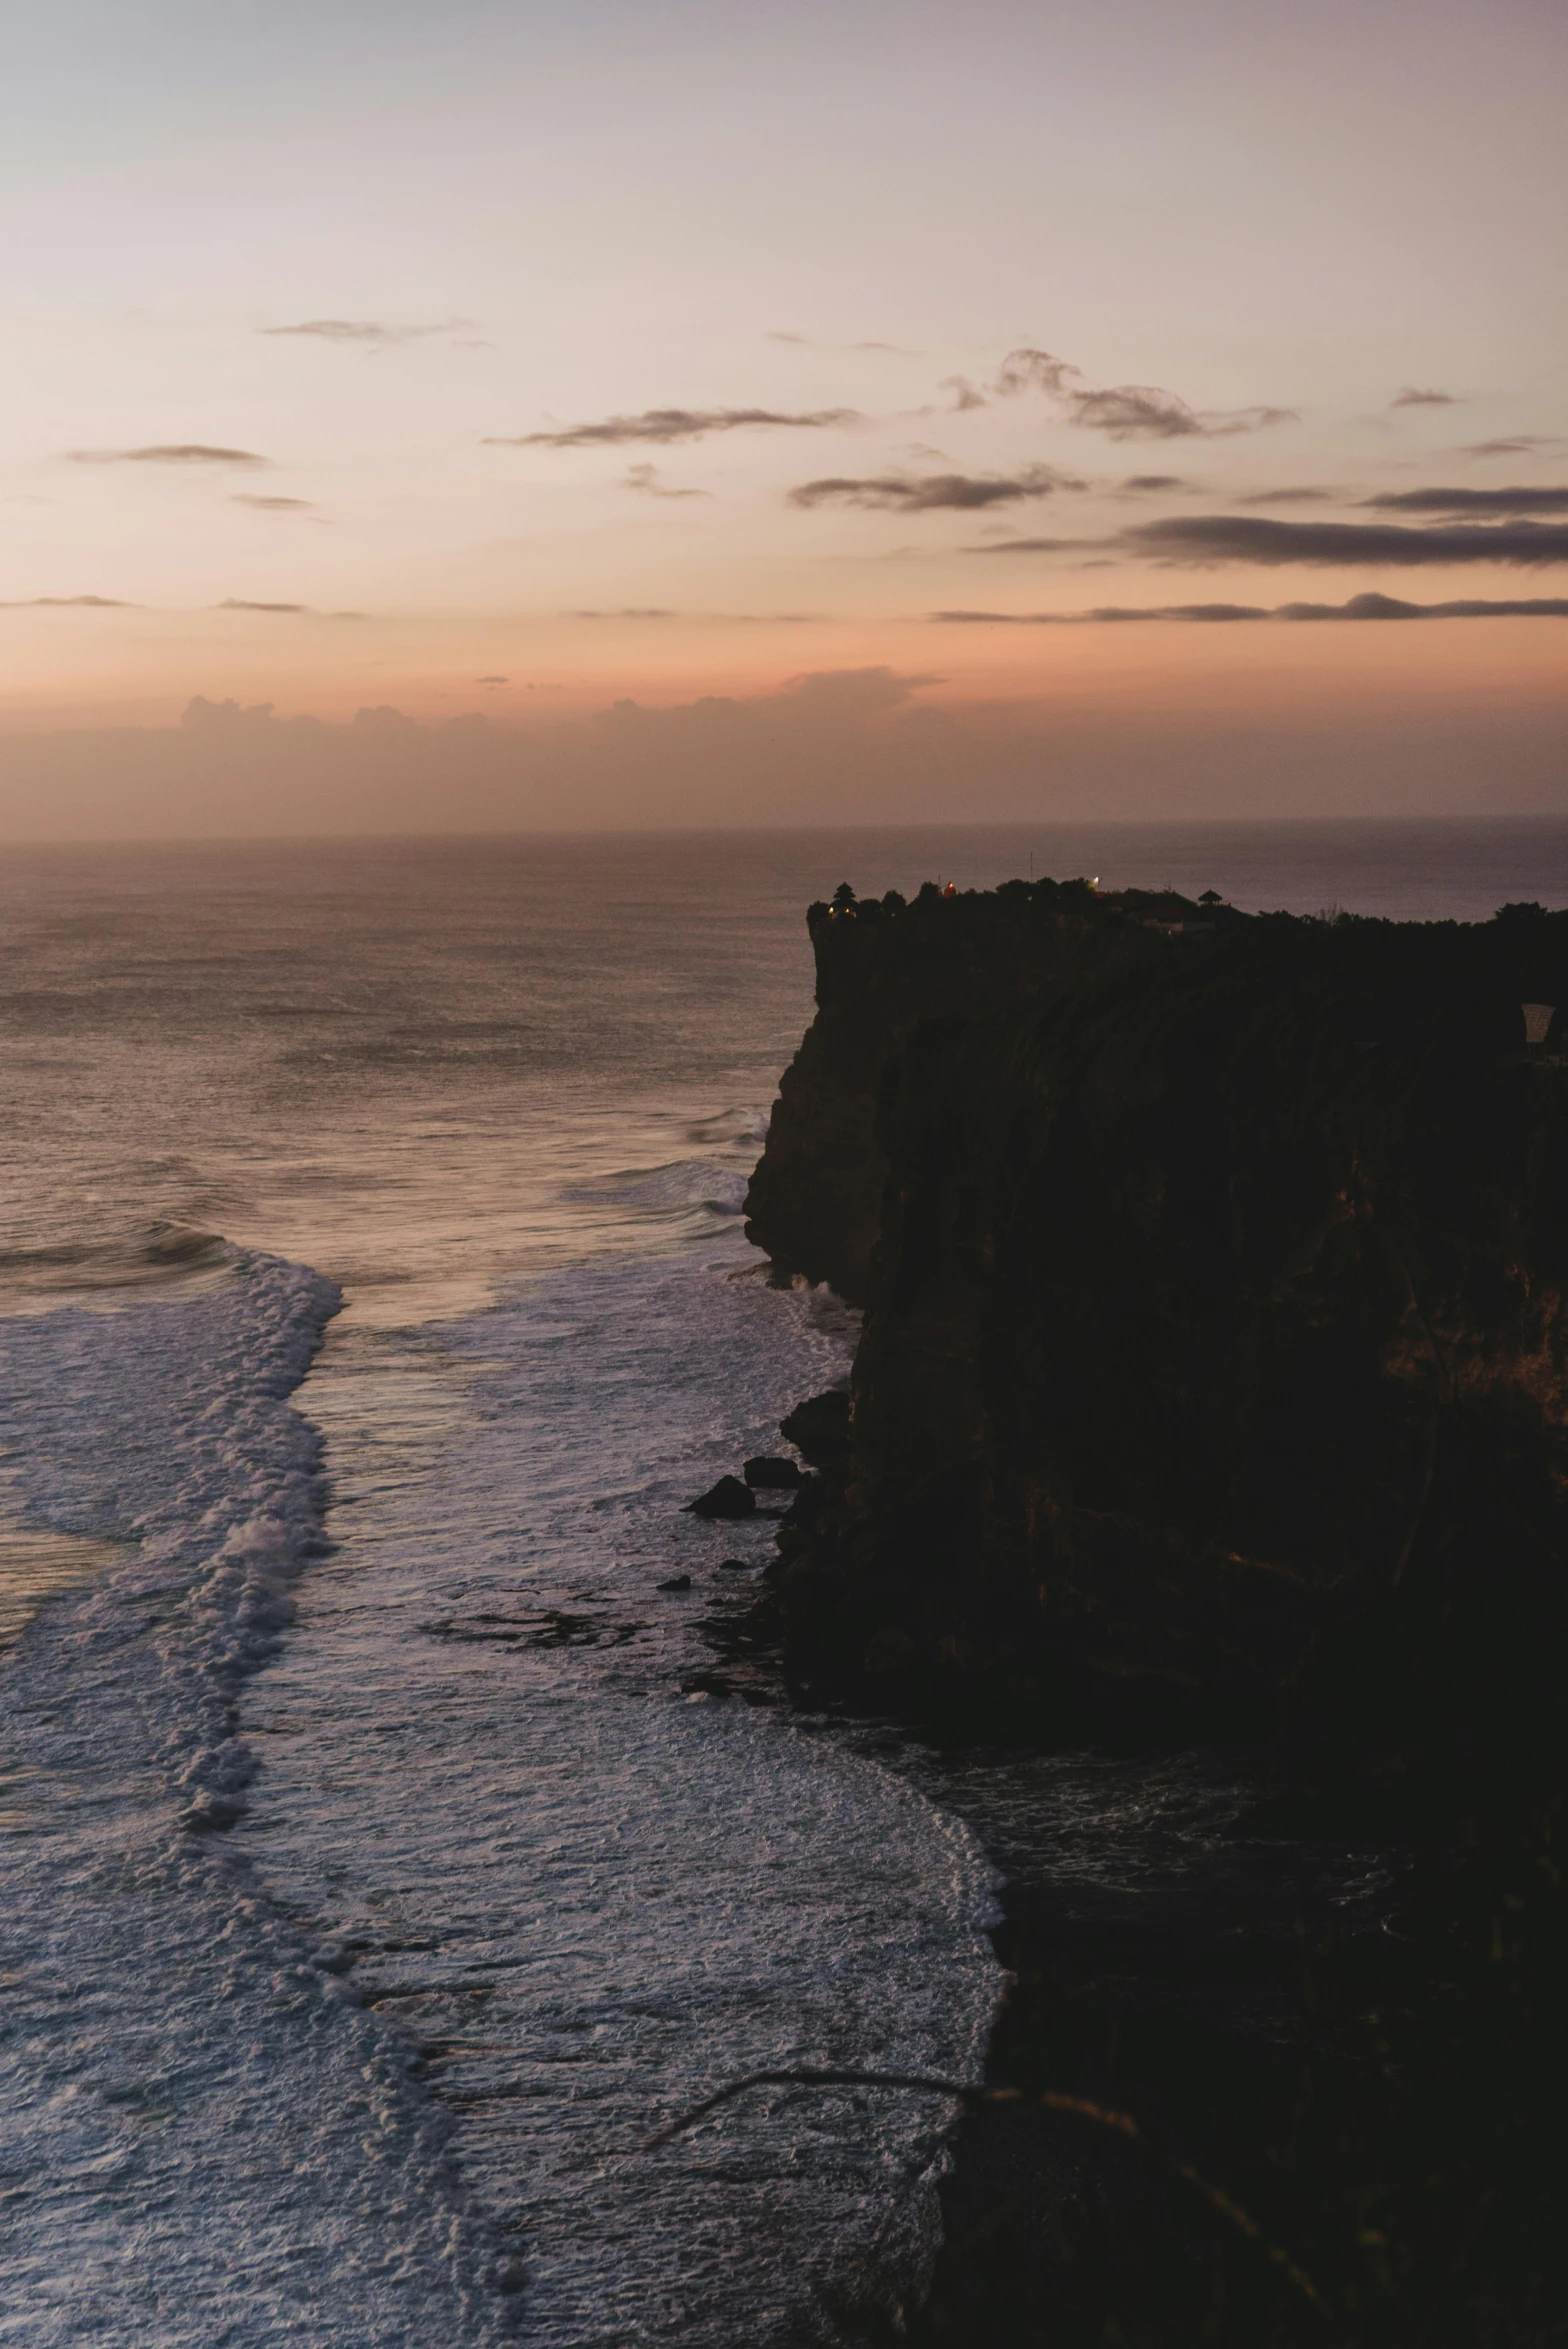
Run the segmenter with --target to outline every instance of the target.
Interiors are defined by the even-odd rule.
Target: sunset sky
[[[771,820],[1121,808],[1130,813],[1568,806],[1563,677],[1568,660],[1567,13],[1558,0],[1118,0],[766,6],[713,0],[373,0],[58,0],[7,31],[6,185],[0,833],[227,829],[315,821],[296,788],[303,716],[334,824]],[[425,730],[404,794],[376,797],[361,709],[396,710]],[[238,712],[180,717],[194,698],[252,708],[244,788],[219,809],[205,745],[238,740]],[[82,736],[145,729],[114,782]]]

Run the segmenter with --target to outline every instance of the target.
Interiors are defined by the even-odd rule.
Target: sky
[[[1568,810],[1568,338],[1561,290],[1568,256],[1568,14],[1557,0],[1095,0],[907,0],[444,0],[62,0],[9,28],[0,145],[0,299],[12,362],[0,403],[0,838],[674,822]]]

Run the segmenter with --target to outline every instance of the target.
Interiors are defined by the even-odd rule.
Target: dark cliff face
[[[986,1015],[1041,1001],[1061,985],[1080,959],[1101,947],[1090,891],[1081,883],[1063,889],[938,900],[934,891],[909,905],[870,900],[842,913],[818,903],[807,915],[817,968],[817,1016],[781,1083],[763,1156],[755,1171],[746,1202],[748,1238],[767,1253],[781,1273],[826,1282],[851,1303],[864,1304],[889,1166],[876,1126],[883,1074],[920,1024],[931,1018]]]
[[[1561,1657],[1568,1407],[1568,1070],[1524,1048],[1522,1001],[1568,1002],[1568,917],[1515,916],[1475,928],[1230,919],[1207,935],[1166,936],[1110,904],[1071,914],[1015,885],[1012,896],[963,900],[818,937],[822,1011],[788,1081],[753,1191],[753,1233],[785,1262],[866,1298],[847,1462],[817,1481],[787,1533],[777,1590],[796,1664],[878,1694],[1006,1706],[1028,1720],[1278,1722],[1356,1707],[1391,1743],[1445,1741],[1456,1756],[1511,1730],[1502,1682],[1533,1719]],[[1483,1660],[1497,1686],[1469,1727],[1470,1693]],[[951,942],[921,937],[952,918]]]

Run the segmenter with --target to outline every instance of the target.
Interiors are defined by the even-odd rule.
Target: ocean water
[[[769,1553],[771,1521],[708,1528],[680,1504],[775,1434],[783,1410],[846,1372],[854,1326],[830,1296],[768,1287],[737,1214],[777,1078],[811,1012],[803,906],[847,877],[864,890],[1046,871],[1222,891],[1239,902],[1475,918],[1508,898],[1568,899],[1568,824],[1142,827],[15,851],[0,864],[0,1044],[5,1056],[0,1244],[0,1935],[0,2338],[28,2343],[589,2344],[831,2340],[856,2294],[907,2294],[929,2255],[950,2102],[939,2096],[759,2089],[655,2154],[641,2148],[657,2124],[748,2070],[843,2063],[976,2079],[1002,1978],[989,1944],[998,1859],[1135,1899],[1150,1829],[1204,1808],[1100,1766],[938,1769],[725,1687],[711,1644]]]

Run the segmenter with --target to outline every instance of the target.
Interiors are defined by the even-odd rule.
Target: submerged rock
[[[690,1574],[681,1574],[659,1582],[656,1586],[658,1590],[666,1592],[678,1592],[690,1590],[692,1586],[692,1578]]]

